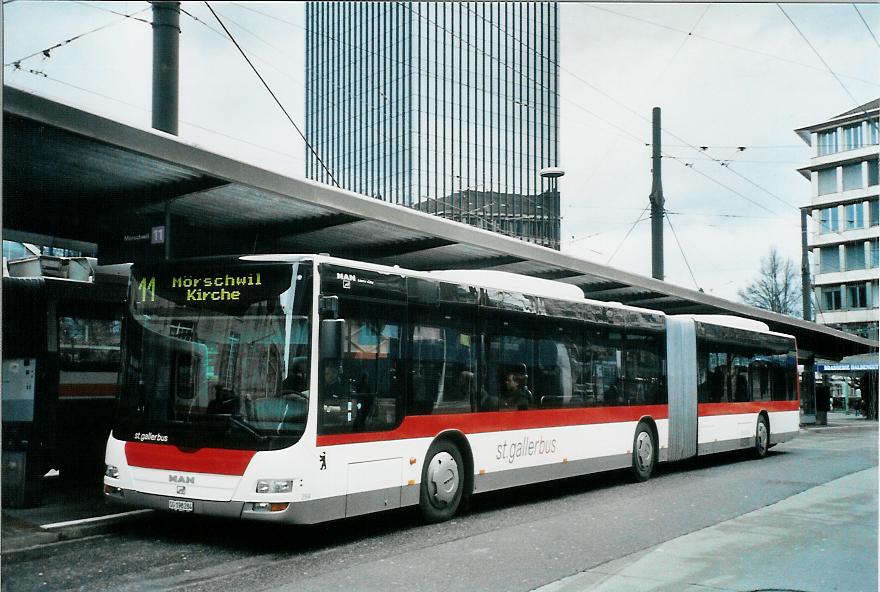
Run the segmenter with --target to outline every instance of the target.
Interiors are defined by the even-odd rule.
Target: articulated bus
[[[416,272],[316,255],[280,255],[170,262],[132,267],[116,420],[106,448],[104,489],[107,499],[130,506],[289,523],[313,523],[407,506],[418,506],[428,523],[450,519],[466,497],[476,493],[626,467],[636,481],[648,480],[657,463],[741,448],[763,458],[769,447],[797,435],[799,424],[796,347],[793,337],[771,332],[762,323],[731,317],[667,316],[659,312],[585,299],[577,286],[493,272]]]

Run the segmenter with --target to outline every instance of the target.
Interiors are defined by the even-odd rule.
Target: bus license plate
[[[168,500],[168,506],[170,510],[180,512],[193,512],[193,501],[175,500]]]

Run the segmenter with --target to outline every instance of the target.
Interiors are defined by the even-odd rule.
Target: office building
[[[878,171],[878,115],[880,111],[880,100],[875,100],[820,123],[796,130],[799,136],[813,148],[809,165],[799,170],[811,183],[810,205],[804,206],[813,221],[808,245],[812,258],[812,278],[814,294],[815,320],[819,323],[868,338],[878,339],[878,319],[880,267],[880,253],[878,249],[880,226]]]
[[[474,3],[350,2],[309,2],[306,11],[306,134],[312,146],[306,150],[306,177],[370,196],[558,249],[560,229],[559,198],[555,179],[540,176],[543,169],[559,166],[558,35],[558,10],[555,3],[540,2]]]

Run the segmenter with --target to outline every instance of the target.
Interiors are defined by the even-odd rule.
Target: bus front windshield
[[[164,443],[191,448],[211,447],[263,450],[281,448],[296,442],[304,432],[308,410],[311,294],[311,267],[309,263],[262,264],[237,261],[227,264],[192,264],[176,263],[132,268],[124,348],[124,367],[114,435],[123,440]]]

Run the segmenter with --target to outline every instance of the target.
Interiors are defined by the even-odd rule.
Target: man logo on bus
[[[354,274],[337,273],[337,279],[342,280],[342,287],[345,289],[350,289],[352,282],[357,282],[357,278]]]
[[[188,484],[195,484],[195,479],[191,476],[175,475],[171,474],[169,477],[169,482],[175,483]]]

